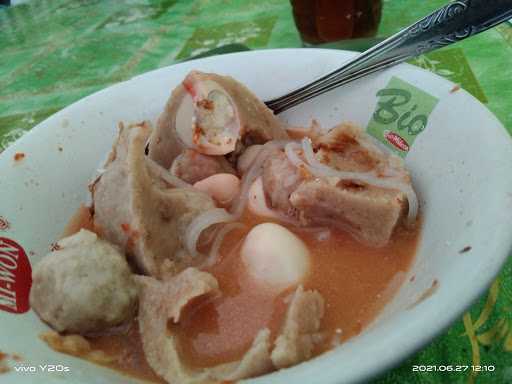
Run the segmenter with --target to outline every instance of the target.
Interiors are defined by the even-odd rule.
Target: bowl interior
[[[382,100],[376,93],[400,81],[417,97],[417,111],[428,108],[428,122],[424,131],[417,135],[406,158],[420,201],[423,217],[423,230],[415,262],[398,293],[372,325],[359,336],[310,362],[253,380],[268,383],[294,382],[325,383],[353,382],[363,380],[396,363],[430,340],[447,326],[482,293],[499,271],[511,248],[512,200],[512,176],[508,170],[512,161],[512,141],[498,120],[475,99],[463,90],[453,92],[453,84],[428,72],[403,64],[330,92],[282,114],[282,118],[292,124],[308,125],[314,117],[326,128],[342,121],[352,121],[364,127],[372,125],[374,111]],[[86,197],[86,187],[92,174],[111,147],[119,121],[132,122],[148,119],[155,122],[173,87],[192,69],[228,74],[240,80],[263,99],[276,97],[335,68],[354,54],[349,52],[307,49],[286,49],[233,54],[203,59],[157,70],[109,88],[75,103],[40,124],[0,156],[0,215],[11,224],[0,236],[16,241],[24,249],[32,265],[46,254],[50,245],[58,236],[68,218]],[[24,365],[63,364],[70,367],[70,372],[21,374],[12,371],[4,377],[12,382],[23,383],[35,379],[50,383],[59,378],[79,383],[122,382],[132,381],[106,369],[52,351],[36,336],[46,328],[32,311],[17,315],[0,310],[0,344],[4,352],[21,354]],[[16,152],[25,152],[25,158],[19,162],[12,160]]]

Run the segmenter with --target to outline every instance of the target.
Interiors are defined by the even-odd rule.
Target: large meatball
[[[95,234],[86,230],[82,230],[76,234],[58,241],[58,250],[49,254],[35,266],[33,273],[33,283],[30,295],[31,306],[45,322],[60,332],[83,333],[98,331],[117,325],[134,316],[137,303],[137,290],[129,267],[124,257],[116,247],[101,239]]]

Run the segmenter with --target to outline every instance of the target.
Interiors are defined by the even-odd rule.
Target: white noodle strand
[[[333,168],[320,162],[316,157],[311,144],[311,139],[306,138],[302,140],[302,147],[306,160],[309,164],[308,170],[316,176],[331,177],[337,177],[343,180],[352,180],[361,182],[370,185],[388,189],[393,189],[401,191],[406,195],[409,205],[408,220],[408,224],[412,224],[416,218],[418,210],[418,202],[416,194],[410,185],[394,180],[381,178],[370,172],[358,172],[340,171]]]
[[[239,223],[229,223],[224,225],[220,231],[217,234],[210,249],[209,256],[203,265],[203,267],[208,267],[214,265],[218,260],[220,248],[226,235],[230,232],[236,229],[243,229],[247,227],[243,224]]]
[[[285,153],[288,159],[295,167],[299,168],[299,167],[304,165],[304,163],[302,159],[300,159],[295,150],[301,148],[299,143],[293,142],[289,142],[285,147]]]
[[[197,249],[197,243],[202,232],[206,229],[215,224],[222,223],[231,222],[236,219],[223,208],[214,208],[203,213],[194,218],[187,227],[185,241],[185,247],[191,256],[198,257],[199,253]]]

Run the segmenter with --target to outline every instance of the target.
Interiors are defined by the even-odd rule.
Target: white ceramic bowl
[[[348,119],[366,127],[377,104],[376,94],[394,76],[439,99],[429,118],[427,127],[417,138],[406,159],[422,204],[424,227],[415,262],[409,276],[417,276],[413,282],[406,281],[397,295],[373,324],[359,336],[317,358],[292,368],[254,379],[253,383],[350,383],[364,381],[396,364],[423,346],[453,322],[488,286],[499,271],[511,249],[512,239],[512,142],[502,125],[485,107],[463,90],[453,92],[453,84],[428,72],[404,64],[326,94],[283,114],[282,118],[292,123],[307,124],[313,116],[327,127]],[[192,69],[228,74],[240,80],[263,99],[276,97],[335,68],[352,56],[351,52],[305,49],[286,49],[238,53],[197,60],[153,71],[99,92],[64,109],[40,124],[0,155],[0,215],[11,224],[0,232],[0,238],[11,238],[22,247],[33,265],[47,252],[49,246],[58,236],[69,217],[86,197],[86,187],[91,175],[111,147],[119,121],[155,120],[173,88]],[[47,328],[31,310],[19,315],[0,310],[0,346],[3,352],[20,354],[24,361],[10,365],[37,366],[33,373],[10,372],[1,376],[3,383],[56,383],[64,380],[75,383],[119,383],[131,380],[114,372],[75,358],[53,352],[38,338],[38,334]],[[48,373],[37,367],[41,364],[62,364],[70,367],[70,372]],[[18,269],[15,282],[0,281],[0,287],[12,290],[27,280]],[[414,307],[408,309],[432,284],[435,279],[440,283],[434,293]],[[9,247],[0,239],[0,264],[6,266]],[[17,152],[25,153],[25,158],[17,162],[12,159]],[[467,246],[471,247],[470,252],[458,253]],[[17,298],[22,306],[22,291]]]

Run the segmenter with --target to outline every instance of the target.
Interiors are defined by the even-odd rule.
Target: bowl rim
[[[284,380],[291,380],[328,383],[351,382],[364,382],[401,362],[413,353],[421,349],[434,338],[445,331],[456,320],[465,312],[468,307],[486,291],[496,276],[500,272],[512,251],[512,233],[506,230],[505,226],[499,226],[499,238],[504,240],[495,246],[493,254],[500,255],[492,266],[481,273],[485,276],[479,281],[478,286],[473,287],[472,294],[465,297],[450,308],[449,315],[440,316],[435,326],[424,328],[413,323],[408,327],[402,329],[400,333],[396,332],[393,339],[396,345],[400,345],[400,350],[381,355],[381,359],[373,363],[371,368],[364,371],[353,372],[347,376],[346,369],[342,364],[332,364],[333,356],[337,350],[332,350],[313,359],[304,364],[249,380],[259,383],[267,382],[278,383]],[[251,59],[273,54],[312,55],[318,52],[338,56],[343,59],[356,55],[358,52],[318,48],[280,48],[278,49],[266,49],[231,53],[184,62],[146,72],[98,91],[67,106],[38,124],[1,154],[0,159],[5,156],[10,156],[27,138],[37,134],[47,124],[69,108],[75,108],[77,103],[93,99],[99,94],[111,88],[120,86],[133,81],[138,81],[149,75],[153,76],[172,68],[188,67],[195,63],[207,63],[225,60],[236,56]],[[460,91],[468,97],[472,104],[476,103],[479,107],[479,111],[493,124],[495,134],[499,134],[499,130],[506,134],[511,145],[512,139],[499,119],[484,105],[472,95],[462,89]],[[412,68],[416,71],[421,71],[444,82],[450,87],[456,84],[424,69],[405,63],[399,66]],[[422,303],[423,313],[430,311],[436,312],[436,307],[439,303],[435,299]],[[418,335],[418,329],[423,331]]]

